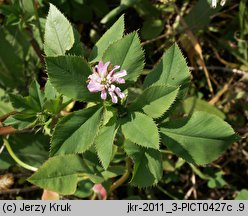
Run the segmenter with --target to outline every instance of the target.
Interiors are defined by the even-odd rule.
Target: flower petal
[[[101,78],[102,78],[106,77],[107,73],[107,69],[110,63],[111,62],[106,62],[104,65],[102,61],[99,61],[97,69],[98,69],[98,72]]]
[[[92,81],[91,80],[87,86],[88,90],[91,92],[98,92],[103,90],[104,89],[104,85],[101,85],[100,83]]]
[[[107,96],[107,92],[104,88],[101,92],[101,98],[102,100],[106,100]]]
[[[119,78],[123,77],[127,75],[127,71],[126,70],[122,70],[118,72],[113,75],[114,78]]]
[[[101,82],[101,78],[100,78],[98,73],[95,72],[89,76],[88,79],[90,79],[90,81],[95,81],[100,83]]]
[[[113,103],[117,103],[118,102],[118,98],[114,92],[113,91],[109,91],[109,95],[111,96],[112,100]]]
[[[108,90],[112,92],[114,92],[116,88],[116,86],[112,84],[111,84],[110,88]]]
[[[121,93],[121,89],[118,87],[116,87],[115,90],[115,92],[121,99],[125,98],[125,95],[122,91]]]
[[[99,60],[98,65],[95,66],[98,71],[102,71],[104,65],[102,61],[100,61]]]
[[[116,70],[120,68],[120,67],[121,66],[118,65],[114,66],[114,67],[109,73],[107,77],[108,79],[112,76],[115,71]]]
[[[121,78],[117,78],[115,81],[116,83],[123,84],[125,83],[125,79]]]

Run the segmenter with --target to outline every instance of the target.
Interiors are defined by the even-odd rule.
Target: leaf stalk
[[[20,160],[15,154],[12,149],[7,139],[4,139],[4,144],[8,152],[15,162],[16,162],[21,166],[24,168],[35,172],[35,171],[39,170],[37,168],[29,165]]]

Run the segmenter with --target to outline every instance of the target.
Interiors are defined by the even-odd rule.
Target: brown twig
[[[228,66],[229,67],[234,68],[238,67],[238,64],[230,62],[227,61],[220,56],[217,50],[214,46],[210,44],[211,48],[212,48],[217,59],[223,64]]]
[[[21,133],[32,132],[33,130],[33,128],[27,128],[20,130],[16,129],[11,126],[6,126],[4,127],[0,127],[0,135],[1,135],[3,136],[12,134],[17,133]]]
[[[30,186],[32,187],[23,188],[19,188],[4,190],[0,191],[0,195],[9,194],[15,194],[24,193],[36,190],[41,190],[39,187],[35,186]]]
[[[7,127],[1,127],[0,130],[0,135],[6,135],[16,133],[18,130],[10,126],[5,126]]]
[[[208,103],[212,105],[216,104],[220,99],[230,88],[230,86],[233,80],[233,77],[232,77],[227,84],[225,84],[223,88],[211,99]]]
[[[174,3],[174,7],[177,13],[180,17],[180,22],[185,29],[186,33],[190,39],[190,40],[195,51],[198,54],[199,58],[198,59],[199,63],[202,67],[207,80],[208,86],[211,93],[213,95],[214,93],[210,79],[209,73],[206,66],[203,56],[201,47],[197,39],[194,35],[192,31],[191,31],[189,27],[183,18],[180,14],[180,12],[177,6]]]
[[[33,34],[30,28],[26,28],[26,32],[27,32],[30,38],[30,41],[31,45],[39,58],[42,65],[44,68],[45,63],[44,56],[42,50],[40,48],[38,43],[33,36]]]
[[[244,134],[248,133],[248,127],[238,127],[234,129],[236,130],[235,131],[240,134]]]
[[[209,70],[220,71],[227,72],[243,76],[247,74],[248,74],[248,71],[244,71],[242,70],[229,68],[217,66],[208,66],[207,69]],[[201,67],[189,67],[190,70],[203,70],[203,68]]]
[[[168,36],[166,31],[166,34],[163,34],[155,38],[148,40],[145,41],[141,43],[142,46],[152,43],[159,40],[167,37]]]

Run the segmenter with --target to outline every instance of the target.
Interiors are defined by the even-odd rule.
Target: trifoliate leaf
[[[178,156],[181,157],[190,163],[199,164],[206,164],[211,162],[219,157],[228,147],[232,143],[237,140],[237,136],[234,132],[230,125],[225,122],[218,117],[204,112],[197,112],[188,118],[179,120],[173,120],[166,123],[160,128],[162,140],[167,147]]]

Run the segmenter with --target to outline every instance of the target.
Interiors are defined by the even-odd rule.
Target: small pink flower
[[[114,66],[112,70],[110,72],[108,69],[110,62],[106,62],[105,64],[101,61],[100,60],[96,66],[92,68],[93,72],[88,78],[88,83],[87,87],[90,92],[101,92],[101,99],[106,101],[108,93],[111,96],[113,104],[118,102],[118,97],[122,99],[125,98],[125,94],[122,92],[120,88],[115,86],[114,84],[124,84],[126,79],[122,78],[127,75],[127,74],[126,70],[122,70],[118,72],[115,71],[121,67],[119,66]]]
[[[95,184],[92,189],[98,196],[99,199],[102,200],[106,200],[107,198],[107,193],[106,189],[101,185],[103,184]]]

